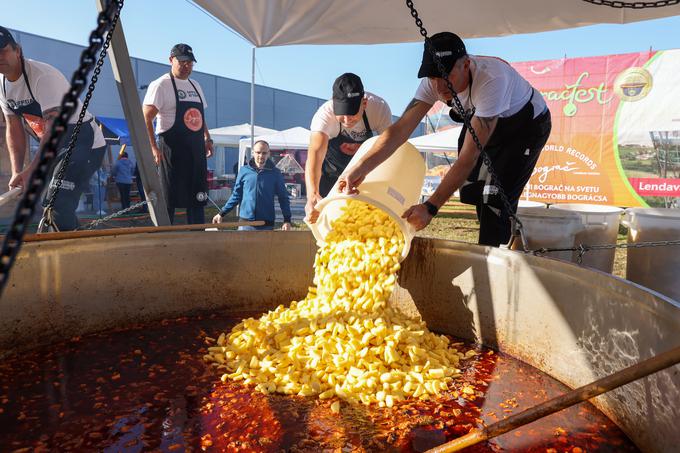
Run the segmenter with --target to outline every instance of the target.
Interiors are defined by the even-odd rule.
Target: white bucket
[[[522,223],[529,250],[534,250],[542,248],[570,248],[574,246],[576,234],[583,228],[580,216],[574,213],[546,209],[544,204],[543,206],[518,207],[517,215]],[[548,252],[545,256],[567,261],[571,259],[572,251],[562,251],[558,252]],[[521,241],[518,237],[511,246],[513,250],[521,249]]]
[[[543,209],[547,208],[547,204],[545,203],[527,200],[519,200],[518,204],[517,213],[528,212],[533,212],[533,208],[543,208]]]
[[[584,229],[576,234],[575,245],[599,245],[603,244],[612,245],[616,244],[620,221],[623,209],[617,207],[600,205],[574,203],[552,204],[549,209],[555,210],[576,212],[581,216]],[[608,273],[612,273],[615,256],[615,248],[602,250],[588,251],[583,256],[582,265],[588,267],[597,269]],[[571,262],[578,262],[578,252],[573,252]]]
[[[675,300],[680,301],[680,246],[670,246],[627,248],[627,261],[626,278],[632,281],[659,292]],[[628,245],[642,242],[680,240],[680,209],[650,208],[628,208],[625,213],[623,224],[628,227]]]
[[[413,226],[400,216],[411,206],[418,203],[421,192],[426,169],[424,160],[416,148],[408,142],[404,142],[391,156],[372,171],[358,187],[359,193],[355,195],[348,195],[338,192],[337,182],[326,197],[317,204],[316,208],[320,213],[319,217],[314,224],[308,224],[318,243],[323,244],[325,237],[331,229],[332,222],[339,217],[348,199],[354,199],[366,202],[384,211],[392,217],[402,231],[405,241],[405,245],[401,255],[402,260],[408,255],[411,241],[415,234],[415,230]],[[363,143],[348,165],[348,169],[363,155],[367,153],[378,138],[376,135]]]

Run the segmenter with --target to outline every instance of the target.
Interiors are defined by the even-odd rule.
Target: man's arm
[[[292,218],[290,206],[290,201],[288,192],[286,189],[284,179],[282,174],[278,172],[276,183],[276,191],[283,217],[285,223],[290,223]]]
[[[305,212],[307,220],[312,223],[316,222],[319,214],[314,207],[323,198],[319,192],[319,187],[322,169],[322,164],[326,155],[329,141],[329,137],[326,133],[319,131],[315,131],[311,133],[307,159],[305,165],[305,181],[307,198],[307,202],[305,206]]]
[[[306,191],[308,199],[312,195],[319,195],[319,186],[322,168],[322,163],[326,156],[329,139],[327,134],[319,131],[311,132],[307,158],[305,165],[305,175]]]
[[[204,120],[204,131],[203,129],[206,146],[206,157],[208,158],[212,156],[214,152],[213,140],[211,138],[208,127],[206,122]]]
[[[404,143],[415,129],[433,105],[414,98],[409,104],[401,117],[381,134],[373,146],[361,160],[352,166],[351,170],[341,177],[339,186],[340,190],[350,193],[356,192],[356,187],[362,182],[366,175],[392,155],[396,149]]]
[[[14,168],[20,168],[23,164],[23,160],[21,162],[12,160],[13,175],[9,183],[9,188],[18,187],[26,187],[28,180],[40,161],[40,153],[36,153],[34,157],[27,168],[14,174]],[[44,132],[39,144],[39,149],[42,149],[45,144],[49,139],[53,123],[60,111],[60,107],[55,107],[50,109],[43,111],[42,116],[45,121]],[[21,131],[15,124],[16,132],[11,135],[17,134],[22,136],[19,142],[23,142],[24,151],[20,151],[20,155],[15,156],[23,159],[25,157],[25,138],[21,121],[17,116],[16,118],[21,126]],[[12,150],[9,155],[12,156]]]
[[[17,115],[5,113],[6,131],[6,141],[8,148],[10,158],[12,175],[16,175],[22,171],[25,160],[26,148],[26,139],[22,119]]]
[[[438,187],[428,201],[433,204],[438,208],[445,204],[452,194],[462,186],[474,167],[480,155],[480,151],[475,143],[469,130],[466,133],[463,146],[456,161],[446,174]],[[494,131],[497,124],[498,117],[482,118],[476,116],[472,118],[471,123],[482,146],[486,145]]]
[[[226,215],[232,210],[241,202],[243,194],[243,179],[244,171],[239,171],[239,173],[237,176],[232,193],[229,199],[222,208],[218,214],[222,217]]]
[[[158,112],[158,108],[153,105],[147,104],[143,104],[143,111],[147,132],[155,162],[158,166],[163,158],[162,154],[159,149],[156,142],[155,133],[153,127],[153,119],[157,116]]]

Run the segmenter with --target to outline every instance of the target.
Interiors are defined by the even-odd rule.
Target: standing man
[[[318,109],[311,122],[311,133],[305,170],[307,201],[305,208],[307,219],[313,223],[318,217],[318,212],[314,209],[316,204],[327,195],[362,143],[374,135],[374,132],[380,134],[391,125],[391,111],[385,100],[369,92],[365,92],[360,76],[350,73],[345,73],[338,77],[333,84],[333,97]]]
[[[452,194],[459,189],[462,202],[475,205],[480,226],[479,244],[496,246],[508,242],[511,234],[510,216],[499,195],[501,189],[506,195],[515,214],[520,196],[531,175],[541,151],[549,136],[551,128],[550,113],[542,96],[506,62],[498,58],[468,55],[463,41],[454,33],[444,32],[432,36],[431,42],[448,75],[448,79],[456,92],[478,138],[491,160],[493,168],[499,179],[500,187],[495,186],[469,131],[464,128],[459,139],[459,157],[427,202],[409,207],[403,216],[419,230],[425,228]],[[450,105],[453,97],[440,73],[430,52],[426,46],[418,75],[422,80],[414,96],[401,118],[378,139],[372,148],[340,181],[340,190],[353,194],[366,175],[392,154],[408,137],[438,99]]]
[[[175,208],[186,208],[188,224],[200,224],[205,223],[204,207],[207,200],[208,185],[207,178],[207,158],[213,154],[213,146],[205,119],[204,110],[207,106],[200,84],[189,78],[196,60],[191,47],[186,44],[177,44],[171,50],[170,57],[171,71],[150,83],[144,99],[143,111],[153,154],[156,164],[160,166],[165,189],[167,193],[168,211],[171,223],[174,223]],[[160,136],[157,144],[153,128],[153,119],[157,117],[156,132]]]
[[[239,213],[241,220],[248,221],[262,220],[266,223],[262,226],[241,226],[238,230],[273,230],[275,222],[275,196],[278,197],[284,220],[282,230],[291,230],[291,216],[289,196],[284,183],[283,175],[273,164],[269,159],[270,153],[269,143],[261,140],[253,144],[253,157],[248,164],[240,168],[238,174],[231,197],[220,211],[213,219],[213,223],[221,223],[223,217],[240,204],[240,209]]]
[[[44,63],[24,58],[23,50],[6,28],[0,26],[0,105],[6,121],[6,140],[10,156],[12,175],[8,188],[25,187],[39,162],[39,152],[24,170],[26,143],[25,130],[43,147],[48,138],[53,122],[58,115],[62,98],[71,87],[69,82],[56,68]],[[100,167],[106,149],[103,134],[93,121],[93,115],[87,111],[51,213],[52,225],[61,231],[74,230],[79,226],[76,210],[82,193],[89,188],[90,177]],[[78,105],[63,136],[57,156],[53,174],[58,174],[63,165],[66,145],[70,139],[82,107],[82,102],[78,100]],[[53,197],[56,184],[52,177],[43,206]]]

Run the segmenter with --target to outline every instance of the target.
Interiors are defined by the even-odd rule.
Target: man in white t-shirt
[[[71,87],[65,76],[55,68],[47,64],[24,58],[23,50],[6,28],[0,26],[0,106],[7,122],[6,139],[10,156],[12,176],[8,187],[25,187],[39,162],[38,152],[27,168],[23,168],[25,159],[26,145],[25,131],[38,141],[41,149],[49,137],[52,124],[59,113],[61,101],[64,95]],[[93,114],[86,112],[76,143],[55,199],[50,217],[55,227],[62,231],[73,230],[79,226],[76,211],[81,194],[89,187],[89,179],[101,165],[105,150],[105,141],[101,130],[95,125]],[[82,107],[80,100],[75,112],[69,120],[69,125],[62,139],[53,175],[57,175],[62,167],[67,144],[70,139]],[[44,206],[55,196],[55,182],[52,178]]]
[[[305,208],[307,220],[314,223],[319,215],[314,208],[317,202],[326,196],[359,148],[361,144],[376,133],[380,134],[391,125],[391,112],[389,106],[382,98],[365,91],[361,79],[356,74],[344,73],[336,79],[333,86],[333,97],[318,109],[311,122],[311,133],[305,172],[307,203]]]
[[[205,223],[204,207],[207,200],[208,185],[207,180],[207,158],[213,154],[213,145],[205,119],[204,111],[207,106],[203,92],[198,82],[189,78],[196,60],[191,47],[186,44],[177,44],[171,50],[170,57],[171,71],[150,83],[143,102],[143,110],[149,138],[155,161],[161,167],[167,198],[169,218],[174,223],[175,208],[186,208],[187,216],[187,224],[200,224]],[[154,117],[157,121],[155,134],[153,127]],[[156,133],[159,137],[156,143]]]
[[[479,244],[496,246],[508,242],[511,235],[510,213],[501,199],[500,190],[506,195],[514,215],[522,191],[530,177],[551,130],[550,113],[542,96],[508,63],[498,58],[468,55],[463,41],[454,33],[444,32],[432,36],[430,41],[464,110],[459,113],[455,107],[450,116],[461,123],[463,114],[468,118],[499,179],[498,183],[492,182],[489,170],[482,160],[480,151],[470,132],[464,127],[458,142],[459,156],[427,202],[409,207],[403,216],[418,229],[425,228],[454,192],[459,189],[462,202],[475,205],[480,225]],[[339,182],[340,190],[354,194],[365,175],[390,156],[409,136],[436,101],[441,100],[451,106],[453,97],[426,42],[418,77],[423,79],[414,97],[399,120],[382,134],[371,150],[351,166]]]

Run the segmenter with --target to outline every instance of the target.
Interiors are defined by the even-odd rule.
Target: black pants
[[[59,231],[73,231],[79,226],[76,210],[81,196],[89,187],[89,180],[94,173],[100,167],[105,153],[106,147],[91,149],[91,140],[88,147],[77,145],[73,150],[70,161],[64,175],[61,186],[55,200],[53,207],[53,219]],[[45,207],[51,198],[56,184],[56,177],[63,165],[64,154],[57,157],[57,161],[50,184],[48,193],[43,204]],[[90,126],[86,123],[83,128]]]
[[[200,205],[194,205],[186,208],[187,220],[187,224],[205,224],[205,215],[204,206]],[[168,206],[168,213],[171,224],[174,224],[175,210],[177,208]]]
[[[122,209],[126,209],[126,208],[130,207],[130,196],[131,184],[121,183],[116,183],[120,193],[121,199],[121,205]]]
[[[547,111],[529,122],[528,126],[506,137],[515,137],[485,147],[485,151],[491,157],[493,169],[499,180],[500,186],[508,199],[513,214],[516,213],[518,202],[525,186],[529,180],[542,150],[549,137],[551,129],[551,112]],[[510,216],[502,200],[497,187],[492,182],[485,165],[480,163],[475,170],[479,170],[478,180],[466,183],[461,190],[461,201],[475,205],[480,227],[478,243],[482,245],[497,246],[508,243],[511,235],[511,223]]]

